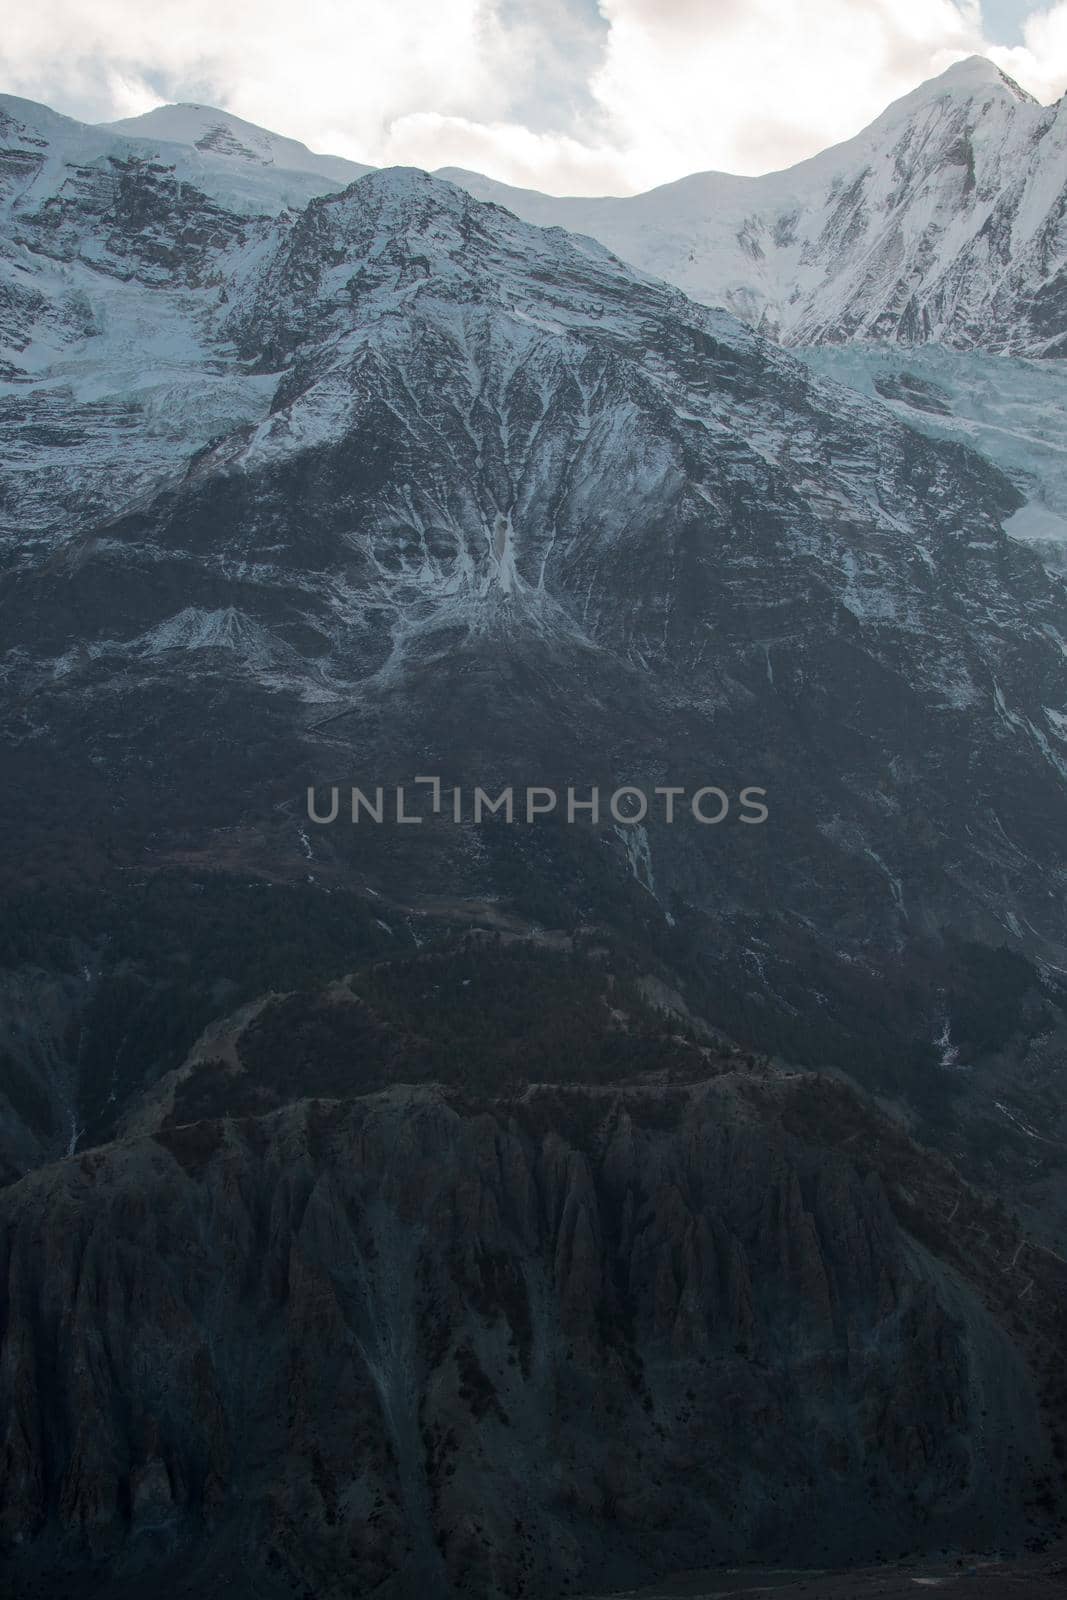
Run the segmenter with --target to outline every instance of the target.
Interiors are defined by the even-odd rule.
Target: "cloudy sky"
[[[322,150],[377,164],[458,165],[557,193],[628,193],[711,167],[749,174],[780,168],[856,132],[893,99],[968,53],[986,54],[1046,103],[1067,91],[1067,0],[1035,5],[1035,0],[298,0],[36,0],[8,7],[0,36],[0,90],[34,98],[90,122],[130,116],[170,100],[215,104]]]

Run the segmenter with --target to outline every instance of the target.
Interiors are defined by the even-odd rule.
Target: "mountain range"
[[[682,288],[691,298],[724,307],[787,345],[858,340],[938,344],[1032,356],[1062,356],[1067,280],[1063,171],[1067,156],[1067,98],[1043,107],[985,58],[971,56],[894,103],[860,135],[792,168],[751,179],[704,172],[629,198],[560,198],[503,184],[460,169],[442,169],[438,174],[540,226],[559,226],[595,237],[625,260]],[[140,141],[167,141],[244,162],[246,171],[264,164],[344,185],[368,169],[338,158],[314,155],[298,144],[204,106],[166,106],[107,128]]]
[[[864,135],[784,176],[692,179],[630,200],[564,201],[406,169],[350,168],[206,107],[166,108],[113,128],[88,128],[11,96],[0,99],[0,865],[8,908],[0,948],[0,1552],[18,1594],[239,1593],[561,1595],[731,1559],[817,1564],[1040,1542],[1062,1524],[1067,1403],[1057,1358],[1065,1315],[1067,590],[1053,563],[1011,531],[1058,491],[1052,461],[1064,339],[1064,107],[1039,108],[985,62],[969,61],[899,102]],[[411,788],[416,825],[315,821],[306,796],[409,785],[429,773],[453,791],[758,788],[767,820],[594,816],[476,821]],[[1024,398],[982,401],[973,374],[1004,370]]]
[[[624,259],[671,282],[699,301],[722,306],[795,348],[819,370],[886,400],[915,425],[978,448],[1009,474],[1028,502],[1012,524],[1012,536],[1035,541],[1045,559],[1061,567],[1067,547],[1067,459],[1059,443],[1067,427],[1067,378],[1044,358],[1062,353],[1065,234],[1063,184],[1065,102],[1041,107],[987,60],[972,56],[901,99],[859,136],[789,170],[752,179],[706,172],[630,198],[570,199],[519,189],[453,168],[437,174],[539,225],[560,226],[595,237]],[[271,214],[338,189],[371,169],[343,158],[323,155],[218,109],[197,105],[163,106],[142,116],[93,129],[7,96],[8,110],[52,144],[52,170],[137,150],[181,174],[232,211]],[[915,402],[915,389],[894,382],[901,345],[923,366],[937,402]]]
[[[1062,175],[1067,149],[1067,98],[1043,107],[985,58],[971,56],[894,103],[860,135],[792,168],[751,179],[704,172],[632,197],[570,199],[519,189],[455,168],[436,174],[537,224],[592,235],[635,266],[668,280],[699,301],[725,307],[785,344],[864,341],[926,342],[1039,357],[1063,354],[1066,235]],[[207,106],[175,105],[92,128],[5,95],[6,113],[49,140],[53,165],[137,152],[174,166],[175,171],[233,209],[270,211],[336,190],[371,170],[365,165],[309,151],[304,145]]]

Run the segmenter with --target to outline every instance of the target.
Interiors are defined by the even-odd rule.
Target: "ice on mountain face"
[[[899,346],[855,345],[800,348],[794,352],[817,374],[887,402],[903,420],[932,436],[964,444],[979,451],[1008,475],[1028,500],[1004,525],[1011,536],[1038,544],[1047,562],[1060,570],[1067,565],[1067,364],[1012,358],[977,351],[961,352],[930,344],[902,351]]]
[[[1039,547],[1043,556],[1051,567],[1067,572],[1067,517],[1051,511],[1044,505],[1029,503],[1005,522],[1005,531],[1012,537],[1032,543]]]
[[[238,216],[274,215],[306,204],[314,196],[338,191],[369,169],[337,157],[318,157],[296,142],[268,134],[270,158],[248,159],[258,148],[240,133],[242,128],[261,133],[238,120],[217,112],[225,137],[212,142],[209,124],[201,120],[196,130],[203,143],[183,137],[178,122],[170,135],[106,125],[85,125],[32,101],[0,93],[0,139],[5,147],[5,170],[0,180],[0,204],[22,209],[46,204],[78,168],[105,173],[112,162],[126,163],[136,160],[155,164],[179,183],[187,183]],[[230,150],[221,147],[232,139]]]
[[[258,421],[266,412],[278,380],[268,375],[245,373],[223,355],[198,296],[187,291],[167,293],[74,263],[39,263],[34,287],[47,311],[22,330],[29,337],[0,346],[0,363],[9,363],[9,377],[0,376],[0,436],[2,440],[0,540],[25,546],[38,537],[47,542],[70,534],[186,472],[189,457],[211,439]],[[0,262],[0,306],[7,276]]]
[[[133,153],[139,147],[7,98],[1,116],[9,154],[6,183],[0,197],[0,429],[4,447],[0,479],[0,537],[27,550],[37,541],[59,542],[186,472],[190,456],[215,437],[259,420],[266,411],[277,380],[241,370],[219,329],[226,302],[225,280],[240,260],[250,264],[265,244],[267,221],[230,214],[168,167]]]

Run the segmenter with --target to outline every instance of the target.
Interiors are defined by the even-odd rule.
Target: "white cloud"
[[[1037,11],[1030,15],[1023,25],[1024,45],[1010,48],[992,48],[987,52],[993,60],[1039,99],[1047,102],[1059,97],[1067,90],[1067,0],[1062,0],[1047,10]]]
[[[8,10],[0,43],[0,86],[94,121],[131,115],[169,98],[214,103],[320,148],[370,162],[468,166],[509,181],[561,192],[626,192],[711,167],[750,173],[788,164],[858,130],[895,97],[971,51],[985,52],[1044,100],[1067,89],[1067,0],[1029,17],[1019,48],[991,48],[983,36],[979,0],[731,0],[598,0],[512,0],[285,0],[158,0],[150,7],[134,0],[37,0]]]
[[[602,9],[612,24],[607,58],[593,86],[630,158],[629,169],[642,184],[708,167],[750,174],[788,165],[858,131],[890,102],[969,53],[992,54],[983,38],[979,5],[940,0],[809,0],[802,6],[777,0],[730,0],[706,6],[699,0],[602,0]],[[1017,75],[1032,82],[1039,76],[1031,60],[1015,62]],[[1050,69],[1040,84],[1055,91],[1058,73]],[[1046,57],[1042,40],[1034,33],[1034,59]],[[1058,90],[1067,87],[1067,70],[1062,70]]]
[[[426,168],[455,167],[486,173],[516,185],[545,188],[560,193],[621,192],[630,186],[626,154],[617,148],[590,144],[566,134],[535,132],[519,124],[504,122],[488,124],[457,117],[443,117],[436,113],[419,112],[395,120],[377,159],[388,164],[409,164]]]
[[[14,93],[50,92],[54,97],[100,103],[104,117],[114,77],[149,94],[158,104],[164,94],[189,99],[217,98],[237,113],[293,133],[335,126],[356,142],[376,143],[402,111],[432,107],[448,115],[482,105],[491,115],[508,105],[507,88],[493,72],[502,33],[493,11],[480,0],[406,0],[401,9],[391,0],[361,0],[354,7],[339,0],[228,0],[158,0],[150,7],[137,0],[96,0],[91,9],[80,0],[41,0],[11,9],[0,37],[0,69]]]

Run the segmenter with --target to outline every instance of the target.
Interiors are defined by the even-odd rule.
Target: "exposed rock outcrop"
[[[41,1170],[0,1194],[2,1526],[7,1566],[27,1587],[100,1566],[118,1596],[151,1569],[158,1594],[248,1564],[248,1593],[332,1597],[358,1592],[545,1596],[753,1554],[819,1563],[952,1541],[979,1524],[992,1542],[1020,1537],[1049,1448],[1037,1353],[1054,1320],[1052,1262],[1002,1263],[1012,1232],[953,1177],[831,1083],[738,1072],[698,1086],[531,1090],[512,1102],[452,1103],[441,1090],[398,1090],[352,1103],[306,1102],[262,1120],[180,1125]],[[1011,1334],[1007,1306],[1027,1278],[1036,1282],[1026,1336]],[[943,1197],[954,1193],[961,1249],[940,1226]]]

